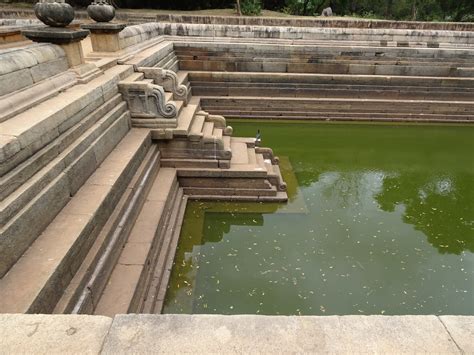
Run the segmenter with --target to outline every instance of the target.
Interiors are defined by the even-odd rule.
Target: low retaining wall
[[[136,353],[276,353],[430,353],[457,354],[474,352],[474,317],[452,316],[360,316],[300,317],[264,316],[154,315],[120,315],[115,318],[88,316],[0,315],[0,351],[5,354],[28,353],[34,354],[72,353],[105,354]]]
[[[356,28],[370,28],[375,29],[379,28],[402,29],[433,30],[466,31],[474,31],[474,23],[442,22],[391,21],[379,20],[349,19],[331,19],[315,17],[273,17],[219,16],[187,15],[168,14],[146,15],[135,12],[128,12],[124,10],[119,10],[116,18],[121,21],[142,22],[155,22],[153,21],[165,22],[203,24],[242,25],[275,26],[310,27]],[[25,9],[13,9],[0,9],[0,17],[5,18],[35,18],[33,10]],[[76,11],[76,19],[88,19],[87,13],[84,10]]]

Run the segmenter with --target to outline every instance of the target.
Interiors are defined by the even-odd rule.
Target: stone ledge
[[[91,354],[144,353],[271,353],[301,352],[326,353],[446,353],[454,354],[474,352],[474,316],[363,316],[295,317],[271,316],[171,315],[119,315],[114,319],[97,316],[0,315],[0,351],[5,354],[14,353],[87,353]]]
[[[60,315],[56,316],[36,315],[0,315],[0,353],[7,354],[99,354],[107,333],[110,327],[112,322],[111,318],[97,316],[86,316]]]

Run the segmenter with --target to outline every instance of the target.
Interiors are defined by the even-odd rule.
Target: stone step
[[[448,108],[453,104],[460,108],[472,109],[474,105],[472,101],[408,100],[396,100],[347,98],[273,98],[262,97],[260,98],[251,96],[244,98],[240,97],[226,98],[210,98],[206,97],[201,99],[202,106],[212,106],[220,108],[233,108],[237,107],[243,111],[249,111],[253,110],[262,111],[267,110],[274,111],[284,109],[291,110],[295,108],[304,108],[308,107],[315,108],[358,108],[366,106],[378,108],[393,105],[399,105],[406,110],[414,109],[418,107],[427,108]]]
[[[0,179],[2,186],[0,193],[3,199],[0,203],[0,226],[4,226],[7,222],[11,218],[37,195],[39,191],[70,166],[75,160],[81,156],[97,138],[125,112],[126,104],[117,100],[112,100],[111,105],[106,105],[85,120],[73,127],[43,149]],[[111,110],[101,118],[105,110]]]
[[[166,93],[171,95],[171,99],[166,102],[171,101],[175,102],[177,109],[177,114],[175,119],[178,120],[182,110],[186,107],[185,102],[181,100],[174,100],[173,98],[173,94],[171,93]]]
[[[202,138],[203,134],[202,132],[204,127],[205,119],[205,117],[201,115],[195,115],[194,119],[193,120],[189,134],[189,139],[192,141],[198,141]],[[191,107],[191,104],[187,105]]]
[[[83,141],[77,141],[78,145],[82,144],[80,155],[68,161],[68,167],[59,162],[58,168],[65,170],[60,173],[55,168],[45,167],[45,174],[36,174],[40,181],[37,186],[42,189],[35,192],[34,187],[37,182],[33,179],[24,184],[25,193],[36,193],[29,201],[24,199],[12,200],[12,194],[8,200],[16,214],[8,212],[10,206],[5,206],[6,214],[12,216],[0,231],[0,276],[4,274],[18,259],[29,246],[40,234],[84,183],[130,129],[130,113],[126,112],[121,115],[99,135],[85,136]],[[52,180],[48,174],[53,174]],[[72,145],[71,149],[77,147]],[[22,203],[26,203],[22,208]],[[19,194],[24,191],[18,191]]]
[[[187,106],[182,109],[178,118],[178,124],[177,128],[173,130],[173,135],[180,137],[185,137],[189,135],[194,123],[193,121],[195,117],[198,107],[197,105],[188,104]]]
[[[231,143],[231,136],[224,136],[223,138],[223,142],[224,150],[232,152]]]
[[[259,85],[273,85],[281,87],[287,85],[302,85],[303,87],[313,85],[355,85],[401,87],[449,88],[453,89],[465,87],[470,88],[474,88],[474,80],[467,78],[453,78],[447,77],[439,78],[427,77],[393,76],[377,75],[319,74],[281,73],[275,74],[261,73],[203,72],[189,72],[189,76],[193,86],[208,83],[214,83],[217,85],[237,85],[248,86]]]
[[[144,79],[144,74],[140,72],[133,72],[130,76],[126,77],[123,81],[132,82],[139,81],[143,81]]]
[[[175,101],[177,103],[173,98],[173,93],[169,92],[165,92],[165,96],[166,102],[173,101]]]
[[[202,132],[203,137],[207,138],[211,138],[214,128],[214,123],[212,122],[204,122]]]
[[[127,238],[147,195],[159,169],[160,165],[159,151],[156,145],[152,145],[135,174],[107,222],[95,241],[89,252],[55,308],[54,313],[61,314],[93,314],[93,305],[98,303],[98,298],[101,294],[116,263],[124,243]]]
[[[87,84],[87,91],[84,85],[76,85],[40,104],[19,114],[0,124],[0,130],[2,134],[0,142],[0,177],[23,162],[50,143],[60,135],[70,128],[75,125],[118,93],[116,82],[132,73],[132,68],[128,66],[115,66]]]
[[[221,140],[223,139],[223,129],[221,128],[214,128],[213,131],[212,136],[216,138],[214,139]]]
[[[62,134],[48,145],[40,150],[32,156],[0,178],[0,206],[2,206],[4,199],[52,161],[60,155],[67,155],[67,151],[70,150],[70,144],[82,134],[85,134],[88,129],[95,125],[98,126],[97,121],[102,120],[105,114],[113,117],[111,110],[122,114],[121,109],[125,109],[125,104],[121,104],[122,100],[120,95],[117,95],[78,123]],[[108,126],[103,123],[99,126],[104,129]],[[93,132],[100,133],[101,131],[96,129],[92,129]],[[79,138],[79,142],[83,142],[85,138]]]
[[[237,142],[231,140],[231,152],[232,150],[231,166],[241,164],[249,164],[249,157],[247,151],[247,146],[245,143]]]
[[[155,256],[153,263],[154,267],[149,274],[149,282],[147,282],[147,290],[143,293],[141,297],[143,301],[138,310],[143,313],[150,313],[157,314],[161,313],[165,298],[172,269],[174,259],[179,239],[181,227],[184,219],[185,208],[188,198],[184,196],[183,189],[179,188],[174,199],[176,201],[170,211],[167,224],[163,229],[160,247],[154,252]]]
[[[144,130],[131,130],[123,140],[117,145],[100,166],[24,254],[0,281],[0,313],[51,313],[54,309],[63,292],[82,263],[100,231],[112,213],[130,181],[141,163],[151,143],[149,131]]]
[[[152,259],[150,253],[154,247],[160,247],[156,243],[163,242],[157,233],[166,223],[166,217],[170,207],[174,204],[173,198],[178,189],[176,169],[168,168],[161,168],[157,175],[144,204],[132,229],[116,265],[95,309],[95,314],[111,316],[117,314],[125,314],[137,307],[140,302],[136,295],[139,291],[140,286],[144,287],[143,283],[147,269],[153,266],[148,264]]]
[[[444,84],[438,80],[427,81],[423,79],[408,81],[405,84],[396,82],[392,83],[390,79],[379,81],[364,75],[357,80],[345,82],[338,82],[324,79],[311,81],[299,81],[297,78],[278,81],[254,81],[250,82],[253,78],[249,77],[249,83],[238,81],[233,82],[209,81],[192,81],[193,88],[197,91],[204,90],[222,90],[222,94],[216,96],[226,96],[230,94],[233,96],[256,96],[251,94],[244,94],[246,90],[270,90],[274,93],[286,93],[291,90],[296,91],[308,92],[320,90],[327,91],[334,91],[351,90],[355,92],[374,91],[381,91],[429,93],[445,93],[460,94],[464,92],[470,92],[474,91],[474,80],[471,80],[471,87],[468,86],[469,80],[464,79],[464,86],[451,86],[449,82]],[[236,94],[238,92],[244,93],[241,95]],[[206,96],[214,96],[210,94]],[[273,96],[268,94],[266,96]]]
[[[256,154],[256,160],[257,166],[261,168],[262,170],[267,171],[266,165],[265,163],[265,159],[262,154]]]
[[[273,171],[277,178],[275,182],[274,183],[272,182],[277,188],[278,191],[286,191],[287,189],[287,185],[282,176],[281,171],[279,165],[276,164],[272,166]]]
[[[218,189],[213,194],[219,193],[220,188],[241,189],[271,189],[272,186],[268,180],[264,178],[221,178],[192,177],[190,178],[184,177],[180,177],[180,186],[184,188],[201,188]]]
[[[382,107],[378,106],[371,108],[366,108],[362,107],[356,108],[348,108],[341,105],[339,111],[337,108],[299,107],[293,110],[289,107],[276,111],[260,111],[256,110],[246,111],[229,109],[227,108],[223,109],[211,106],[206,108],[213,114],[219,114],[231,118],[236,116],[261,118],[272,117],[286,117],[290,118],[295,117],[334,116],[352,116],[356,118],[360,116],[362,117],[371,116],[375,118],[408,118],[422,115],[428,118],[442,118],[446,117],[459,118],[470,116],[470,111],[466,108],[460,108],[450,107],[445,110],[432,108],[427,108],[419,107],[419,111],[412,111],[408,110],[403,112],[396,111],[396,105]]]
[[[239,178],[243,177],[248,178],[266,178],[267,172],[264,167],[259,167],[254,165],[246,164],[231,164],[230,168],[226,169],[208,169],[204,170],[199,168],[182,168],[178,170],[178,176],[186,178],[198,177],[213,178]]]
[[[189,73],[186,71],[181,71],[181,70],[177,72],[178,84],[183,85],[187,85],[189,82]]]
[[[271,197],[276,196],[277,192],[277,187],[273,186],[268,183],[269,187],[265,189],[239,188],[229,188],[221,187],[218,189],[210,187],[211,188],[203,187],[185,187],[183,192],[187,195],[192,196],[212,196],[216,195],[221,196],[243,196],[254,197],[257,199],[262,196]]]
[[[140,81],[150,84],[155,84],[154,79],[147,79],[145,78]]]
[[[374,87],[366,86],[359,88],[347,86],[343,87],[332,87],[328,85],[320,85],[306,88],[298,85],[291,87],[270,87],[260,86],[238,87],[226,86],[224,87],[212,85],[206,86],[196,84],[193,88],[195,95],[202,96],[257,96],[263,91],[268,95],[275,97],[312,97],[319,98],[323,97],[332,98],[354,98],[377,99],[394,99],[438,100],[445,101],[447,96],[453,100],[464,101],[474,101],[474,90],[469,88],[462,88],[456,90],[447,88],[422,88],[409,86],[404,88],[400,87]]]
[[[256,155],[255,150],[254,148],[247,148],[248,158],[248,160],[249,164],[253,164],[257,165],[257,159]]]
[[[408,115],[385,114],[369,113],[362,114],[358,113],[335,114],[311,112],[298,115],[282,112],[277,115],[273,115],[269,114],[265,115],[248,115],[237,112],[227,112],[227,118],[250,119],[268,119],[301,120],[336,120],[359,121],[384,121],[391,122],[396,121],[403,122],[401,121],[436,122],[473,122],[473,116],[468,114],[462,115],[436,115],[423,113]],[[215,111],[216,114],[224,114],[220,111]]]
[[[259,61],[254,60],[248,61],[235,61],[231,60],[227,61],[193,60],[180,60],[179,63],[181,69],[189,71],[221,71],[244,72],[288,73],[312,73],[329,74],[376,75],[417,76],[440,77],[461,77],[465,75],[469,78],[469,73],[456,69],[461,65],[456,63],[444,66],[428,65],[423,65],[423,63],[407,65],[379,65],[375,63],[371,64],[358,64],[346,63],[330,64],[308,63],[304,61],[287,63],[287,61],[275,62],[271,62],[266,59]]]

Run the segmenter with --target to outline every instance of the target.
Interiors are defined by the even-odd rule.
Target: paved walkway
[[[108,317],[59,315],[55,316],[33,315],[0,315],[0,354],[14,354],[23,353],[34,354],[79,353],[83,354],[160,353],[222,353],[420,353],[467,354],[474,353],[474,317],[446,316],[352,316],[312,317],[224,316],[192,315],[120,315],[113,319]]]

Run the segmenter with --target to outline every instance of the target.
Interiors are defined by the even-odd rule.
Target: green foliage
[[[248,16],[257,16],[261,14],[262,9],[262,5],[260,0],[245,0],[241,1],[241,10],[243,15]]]
[[[241,0],[242,13],[246,15],[259,15],[263,7],[270,10],[284,11],[289,14],[303,16],[311,16],[320,15],[323,9],[330,6],[336,16],[350,15],[368,18],[374,18],[398,20],[443,21],[463,21],[470,22],[474,21],[474,0]],[[128,0],[112,0],[117,6],[125,8],[153,8],[183,10],[194,10],[214,8],[230,8],[236,5],[234,0]],[[85,7],[92,0],[66,0],[71,4]],[[10,0],[7,2],[18,2],[15,0]]]
[[[323,8],[329,6],[329,1],[325,0],[287,0],[285,5],[284,12],[294,15],[305,16],[312,15],[316,15],[320,14]]]

